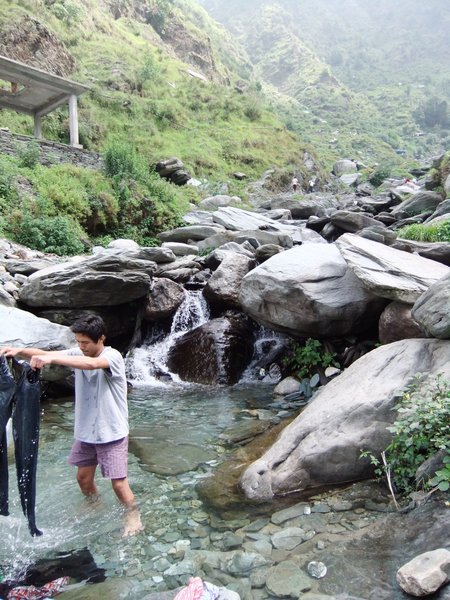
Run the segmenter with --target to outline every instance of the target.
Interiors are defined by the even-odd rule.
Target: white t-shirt
[[[111,347],[105,347],[99,357],[107,358],[109,365],[109,369],[96,369],[90,370],[74,369],[75,377],[75,415],[74,438],[80,441],[90,443],[108,443],[122,438],[128,435],[129,431],[128,420],[127,386],[123,356],[116,350]],[[84,356],[79,348],[64,350],[64,354],[71,356]]]

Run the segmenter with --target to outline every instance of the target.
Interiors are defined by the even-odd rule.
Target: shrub
[[[390,169],[386,167],[377,170],[372,173],[369,178],[369,182],[375,187],[377,187],[381,185],[385,179],[389,177],[390,175]]]
[[[134,149],[130,144],[115,140],[113,140],[108,145],[103,155],[104,173],[111,178],[118,176],[123,176],[138,177],[141,170],[141,163]]]
[[[35,141],[31,141],[24,145],[20,146],[17,151],[17,154],[19,158],[19,166],[32,169],[37,165],[40,159],[41,154],[41,150],[39,144]]]
[[[435,485],[444,492],[450,488],[450,449],[448,427],[450,420],[450,382],[443,380],[441,376],[429,378],[419,374],[406,390],[394,408],[397,412],[397,419],[388,429],[393,435],[393,439],[384,451],[387,463],[395,488],[402,493],[407,493],[416,488],[415,474],[418,468],[425,460],[433,456],[441,450],[445,450],[447,454],[444,460],[444,468],[439,470],[429,482],[423,482],[425,487]],[[386,468],[381,467],[378,458],[371,456],[372,461],[377,467],[375,472],[378,476],[385,474]],[[363,456],[369,455],[363,452]]]
[[[335,354],[326,351],[319,340],[308,338],[304,344],[294,342],[291,347],[290,356],[287,357],[284,362],[287,367],[291,368],[296,375],[300,378],[310,377],[321,370],[331,366],[339,366],[336,360]]]
[[[76,223],[66,216],[57,216],[49,218],[37,218],[27,215],[25,215],[16,228],[12,235],[13,240],[26,246],[45,252],[57,254],[62,256],[78,254],[84,250],[84,246],[80,238],[82,235],[82,230]]]
[[[37,206],[40,214],[35,216],[47,216],[51,217],[65,215],[70,217],[77,222],[90,233],[95,234],[99,226],[104,228],[116,225],[119,206],[112,185],[102,174],[94,170],[77,167],[73,165],[58,165],[48,168],[40,167],[29,174],[39,195]]]

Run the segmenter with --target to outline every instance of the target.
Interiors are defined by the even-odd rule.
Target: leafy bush
[[[108,145],[103,155],[104,173],[111,178],[118,176],[124,176],[137,177],[141,169],[141,163],[133,147],[128,143],[116,140],[112,140]]]
[[[0,158],[0,211],[4,200],[5,202],[17,196],[17,192],[15,184],[17,175],[17,168],[12,161],[8,159],[9,158],[3,155]]]
[[[19,166],[28,168],[32,169],[37,165],[40,159],[41,154],[41,150],[39,144],[35,141],[29,141],[26,145],[22,145],[17,149],[17,154],[19,158]]]
[[[12,239],[17,242],[24,245],[44,252],[53,253],[63,256],[81,253],[84,249],[84,245],[80,239],[83,233],[80,227],[76,223],[66,216],[57,216],[49,218],[35,218],[26,214],[12,233]]]
[[[120,228],[109,232],[122,237],[129,237],[142,245],[154,245],[156,236],[159,232],[180,225],[181,214],[188,209],[187,200],[182,201],[177,188],[161,178],[146,165],[144,161],[129,144],[113,142],[108,147],[104,156],[104,171],[111,178],[113,186],[119,201],[119,208],[118,219],[120,223]]]
[[[389,177],[390,175],[390,169],[386,167],[377,170],[372,173],[369,178],[369,182],[375,187],[377,187],[381,185],[385,179]]]
[[[293,370],[294,373],[300,378],[310,377],[315,373],[332,365],[339,366],[336,360],[335,354],[326,351],[319,340],[309,338],[303,345],[296,342],[292,344],[290,354],[284,361],[285,365]]]
[[[93,234],[97,233],[98,228],[105,229],[116,225],[119,208],[119,204],[111,184],[101,173],[90,169],[84,169],[71,165],[57,165],[49,168],[39,167],[32,172],[30,176],[40,197],[38,201],[39,216],[68,216],[85,228],[88,233]]]
[[[435,485],[443,491],[450,489],[450,447],[448,426],[450,422],[450,382],[444,380],[439,376],[427,379],[422,375],[418,375],[404,393],[394,408],[398,415],[396,421],[388,429],[393,435],[393,439],[387,447],[384,452],[394,485],[399,492],[408,493],[416,487],[415,475],[418,468],[423,462],[441,450],[445,450],[447,454],[444,460],[444,468],[439,470],[425,486]],[[377,465],[376,474],[380,476],[385,473],[385,468],[381,467],[377,458],[372,456],[372,463]]]

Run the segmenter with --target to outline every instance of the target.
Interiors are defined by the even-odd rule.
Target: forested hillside
[[[425,3],[418,0],[381,1],[354,0],[249,0],[243,4],[236,0],[201,0],[202,4],[242,42],[255,66],[258,76],[292,99],[291,103],[275,98],[291,128],[300,133],[326,154],[358,153],[381,156],[387,144],[393,150],[404,151],[409,158],[419,158],[445,149],[450,142],[448,104],[450,97],[449,61],[450,39],[448,33],[450,22],[450,5],[444,0],[433,0]]]
[[[90,86],[90,91],[79,98],[80,141],[85,149],[102,152],[106,157],[104,174],[65,166],[41,167],[33,149],[15,161],[2,156],[0,168],[0,234],[36,246],[64,230],[63,238],[74,240],[65,251],[80,251],[80,240],[99,239],[103,236],[128,236],[148,245],[161,229],[175,225],[191,201],[195,202],[203,195],[223,191],[244,195],[244,182],[238,181],[232,174],[240,171],[249,180],[259,178],[268,167],[279,166],[290,171],[301,167],[304,149],[302,141],[287,129],[266,105],[251,74],[253,69],[238,44],[197,5],[165,0],[62,0],[9,0],[0,4],[0,54]],[[205,182],[202,190],[188,186],[181,188],[162,181],[152,170],[156,161],[177,156],[192,177]],[[48,139],[67,143],[69,138],[68,111],[63,107],[43,118],[43,136]],[[33,135],[32,118],[3,109],[0,113],[0,126],[17,133]],[[9,89],[9,82],[3,82],[3,88]],[[56,241],[46,250],[59,246]]]

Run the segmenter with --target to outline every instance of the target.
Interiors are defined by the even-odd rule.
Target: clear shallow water
[[[37,485],[37,525],[45,532],[42,537],[32,538],[29,534],[25,517],[21,513],[13,464],[10,465],[10,517],[0,517],[0,563],[7,578],[17,577],[21,570],[39,558],[52,556],[57,551],[66,551],[89,547],[99,567],[106,568],[108,577],[127,578],[131,589],[129,597],[134,598],[159,588],[173,587],[173,582],[165,580],[154,563],[165,556],[176,540],[186,539],[209,516],[196,495],[195,486],[199,479],[206,477],[227,451],[220,443],[219,434],[242,420],[251,418],[246,410],[250,407],[267,407],[271,400],[272,387],[260,384],[227,388],[214,388],[194,386],[136,386],[129,393],[130,428],[146,426],[167,432],[168,439],[171,435],[188,436],[190,443],[208,449],[214,457],[194,470],[173,476],[156,475],[142,468],[137,459],[129,453],[129,477],[131,486],[139,501],[144,531],[131,538],[122,539],[123,515],[107,480],[97,478],[102,500],[97,504],[90,504],[82,497],[75,479],[75,469],[66,463],[72,440],[73,406],[71,402],[43,403]],[[171,453],[171,444],[162,442],[163,451]]]

